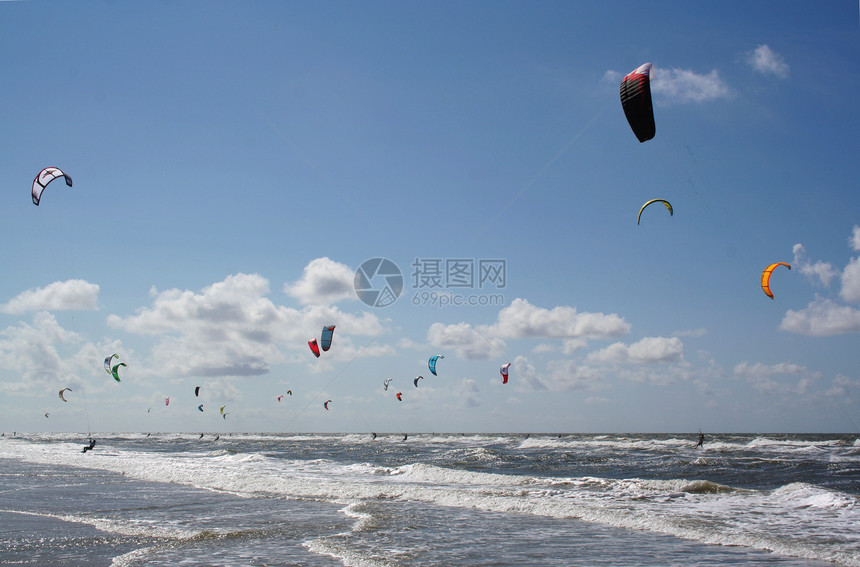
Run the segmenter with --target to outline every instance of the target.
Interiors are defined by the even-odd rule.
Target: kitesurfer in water
[[[92,438],[89,438],[89,445],[83,447],[82,452],[85,453],[89,450],[91,450],[95,447],[96,443],[96,440]]]
[[[698,441],[696,446],[694,447],[697,448],[702,447],[704,442],[705,437],[703,433],[700,432],[698,436]]]

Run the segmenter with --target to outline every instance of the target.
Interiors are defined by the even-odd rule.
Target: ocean
[[[641,434],[409,434],[304,434],[118,433],[94,435],[98,444],[85,453],[86,434],[4,434],[0,440],[0,565],[175,566],[505,566],[565,566],[772,565],[785,566],[860,565],[860,438],[856,435],[708,435],[702,448],[695,449],[696,436]]]

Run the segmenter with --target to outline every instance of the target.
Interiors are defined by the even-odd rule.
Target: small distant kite
[[[319,358],[320,354],[319,346],[318,345],[317,340],[318,339],[314,338],[307,342],[309,343],[308,344],[310,349],[317,358]]]
[[[323,351],[328,351],[331,346],[333,337],[333,333],[335,329],[335,325],[328,325],[323,327],[321,337],[320,345]]]
[[[770,289],[770,281],[773,270],[779,266],[786,266],[790,271],[791,267],[789,264],[783,262],[779,262],[770,265],[766,268],[764,270],[761,277],[761,286],[764,293],[772,299],[774,299],[774,296]]]
[[[391,378],[388,378],[384,380],[384,390],[387,391],[389,387],[389,385],[392,380]]]
[[[415,387],[418,387],[418,381],[424,378],[422,377],[424,376],[419,376],[414,379],[414,383]]]
[[[396,398],[400,401],[402,401],[402,394],[403,393],[399,392],[396,394]]]
[[[331,347],[334,329],[335,329],[335,325],[327,325],[322,328],[320,342],[318,343],[316,338],[312,338],[308,343],[310,349],[318,359],[320,356],[320,346],[323,351],[328,351]]]
[[[195,393],[195,397],[199,397],[200,386],[196,386],[194,391]]]
[[[511,365],[511,363],[506,363],[501,366],[500,371],[502,378],[502,382],[503,384],[507,384],[509,375],[509,369]]]
[[[203,404],[201,404],[197,407],[198,411],[203,412],[204,410],[203,408]]]
[[[657,198],[659,199],[652,199],[643,204],[638,214],[637,221],[637,225],[639,224],[641,219],[642,213],[644,209],[653,203],[657,203],[658,202],[664,204],[669,212],[670,216],[673,216],[673,209],[671,204],[667,200]]]
[[[436,366],[438,359],[445,358],[444,355],[435,355],[430,358],[428,362],[428,366],[431,373],[435,376],[437,375]]]
[[[114,358],[119,358],[119,354],[112,354],[105,358],[104,365],[105,371],[109,374],[111,374],[111,359]]]
[[[332,400],[328,399],[324,404],[324,408],[327,410],[329,410],[328,404],[332,402]]]
[[[68,401],[64,396],[64,392],[68,391],[72,391],[71,388],[65,387],[59,391],[59,395],[60,399],[64,402],[68,402]]]
[[[34,180],[32,187],[32,197],[33,203],[38,207],[42,193],[49,183],[50,183],[55,179],[62,177],[64,178],[67,186],[72,187],[72,178],[56,167],[47,167],[38,174]]]
[[[122,362],[120,362],[112,367],[111,372],[112,375],[115,380],[115,381],[119,382],[121,381],[118,373],[120,367],[127,367],[126,363]]]
[[[169,406],[170,400],[170,398],[169,397],[165,397],[165,406]]]
[[[119,354],[112,354],[105,358],[104,363],[104,367],[107,373],[111,375],[119,383],[121,380],[118,374],[118,371],[121,366],[124,367],[128,366],[125,363],[121,362],[111,367],[111,362],[113,358],[119,358]]]
[[[652,139],[655,135],[655,126],[651,95],[650,82],[654,66],[650,63],[645,63],[632,72],[625,76],[620,86],[620,98],[625,115],[630,126],[640,143]]]

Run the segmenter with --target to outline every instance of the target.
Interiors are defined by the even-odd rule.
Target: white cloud
[[[25,291],[21,293],[4,305],[0,306],[0,311],[11,314],[19,314],[36,311],[87,310],[98,310],[97,302],[99,293],[99,286],[79,279],[73,279],[60,282],[54,282],[44,287]]]
[[[744,378],[757,390],[767,393],[787,390],[792,393],[805,394],[813,380],[821,379],[821,374],[810,370],[806,367],[792,363],[780,363],[772,365],[767,365],[760,363],[751,364],[746,361],[735,366],[734,371],[735,375]],[[796,385],[787,385],[774,379],[786,376],[798,376]]]
[[[305,305],[310,304],[329,305],[345,299],[356,299],[354,284],[354,271],[344,264],[336,262],[326,257],[313,259],[304,269],[301,279],[291,284],[285,284],[284,292]]]
[[[46,384],[65,383],[74,369],[68,361],[63,359],[57,347],[61,344],[68,344],[80,341],[80,336],[62,328],[51,313],[41,312],[34,315],[32,324],[21,323],[17,326],[0,331],[0,367],[13,371],[19,374],[24,381]]]
[[[603,82],[609,83],[615,85],[620,84],[621,80],[623,79],[624,75],[617,71],[611,70],[607,70],[604,74],[602,78]]]
[[[576,338],[570,339],[564,341],[563,349],[563,353],[566,355],[574,354],[587,346],[587,340],[580,338]]]
[[[652,92],[660,95],[655,101],[666,103],[704,102],[720,99],[730,98],[735,95],[732,90],[723,80],[716,69],[707,74],[698,74],[692,70],[675,68],[665,69],[655,67],[651,83]]]
[[[828,288],[833,278],[839,275],[839,271],[831,264],[823,261],[810,262],[806,257],[806,251],[803,245],[799,243],[793,246],[794,259],[793,266],[797,268],[801,273],[822,284]]]
[[[508,385],[502,385],[501,376],[497,374],[498,379],[494,378],[495,383],[503,387],[508,387],[513,385],[516,390],[520,392],[530,392],[535,389],[540,390],[546,389],[546,385],[538,376],[535,366],[525,356],[519,355],[512,360],[509,370],[509,381]]]
[[[585,366],[575,360],[556,360],[550,362],[547,367],[548,371],[546,380],[535,379],[536,387],[539,385],[551,391],[584,390],[593,390],[598,389],[605,383],[604,373],[592,367]]]
[[[585,360],[590,363],[631,364],[672,363],[681,361],[683,357],[683,343],[676,337],[667,338],[663,337],[646,337],[635,343],[628,345],[619,342],[611,345],[599,351],[590,354]]]
[[[780,325],[780,330],[811,336],[829,336],[849,333],[860,332],[860,309],[847,305],[840,304],[833,300],[816,296],[803,310],[789,310],[785,315]],[[804,274],[826,285],[836,276],[840,275],[841,285],[839,297],[846,302],[860,303],[860,258],[851,258],[841,273],[829,263],[819,261],[811,264],[805,257],[805,248],[800,244],[796,244],[793,248],[796,263]],[[848,240],[849,245],[856,251],[860,248],[860,227],[854,225],[852,233]]]
[[[792,363],[779,363],[772,365],[766,365],[762,363],[753,363],[743,362],[735,365],[734,372],[737,375],[751,377],[765,377],[777,375],[792,375],[799,374],[807,370],[805,367]]]
[[[550,310],[534,306],[524,299],[518,298],[500,311],[497,318],[497,323],[487,328],[487,333],[493,336],[505,338],[604,338],[622,336],[630,331],[631,325],[617,314],[591,313],[579,313],[575,308],[568,306],[558,306]]]
[[[499,311],[496,324],[475,327],[467,323],[449,324],[435,323],[428,329],[427,340],[434,346],[452,349],[462,358],[475,359],[484,359],[496,356],[505,350],[505,343],[500,339],[535,338],[557,338],[566,339],[564,349],[566,353],[573,352],[585,346],[585,340],[591,338],[605,338],[623,335],[629,332],[630,324],[616,314],[590,313],[580,313],[573,307],[563,306],[547,309],[534,306],[524,299],[517,298],[508,306]],[[538,351],[545,352],[550,349],[547,345],[539,346]]]
[[[860,310],[840,304],[828,299],[817,298],[804,309],[797,311],[789,310],[785,315],[780,325],[780,330],[811,336],[829,336],[856,332],[860,332]]]
[[[826,395],[830,397],[845,397],[849,391],[860,389],[860,380],[850,378],[843,375],[838,375],[832,380],[831,387],[826,391]]]
[[[840,295],[845,301],[852,302],[860,302],[860,258],[852,258],[843,271],[841,278],[841,286]]]
[[[497,338],[493,338],[485,333],[476,329],[466,322],[448,325],[440,323],[433,323],[427,331],[427,339],[430,344],[436,347],[453,350],[459,358],[482,360],[499,356],[499,352],[504,352],[505,346],[504,342]]]
[[[775,52],[766,44],[762,44],[747,55],[746,61],[757,72],[767,75],[773,75],[779,78],[786,79],[789,75],[789,66],[785,62],[783,57]]]
[[[307,352],[307,339],[318,335],[322,325],[335,322],[338,329],[335,338],[338,348],[327,353],[331,359],[342,360],[346,357],[387,355],[393,351],[390,347],[374,345],[364,348],[355,346],[342,334],[376,336],[383,332],[384,327],[374,315],[366,312],[359,315],[346,314],[331,306],[310,305],[301,310],[276,305],[265,296],[269,290],[269,281],[258,274],[234,274],[197,292],[173,289],[155,293],[151,307],[139,309],[135,315],[123,318],[116,315],[108,316],[108,325],[136,334],[158,336],[158,341],[152,350],[153,363],[150,372],[170,376],[248,376],[268,373],[270,364],[283,361],[284,357],[279,347]]]
[[[852,234],[849,238],[849,244],[854,251],[860,251],[860,226],[855,225],[853,228]]]
[[[480,392],[474,379],[463,379],[455,387],[456,390],[459,396],[459,402],[466,408],[474,408],[480,406],[481,404]]]

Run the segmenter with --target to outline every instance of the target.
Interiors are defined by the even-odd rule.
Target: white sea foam
[[[744,490],[696,479],[616,479],[596,477],[553,478],[472,471],[424,463],[387,467],[366,463],[342,463],[326,459],[280,459],[257,453],[214,453],[199,451],[180,453],[117,450],[109,455],[103,452],[81,453],[77,442],[34,443],[8,439],[0,444],[0,457],[61,466],[68,465],[116,472],[147,481],[172,482],[250,497],[278,497],[323,500],[345,504],[344,513],[356,515],[358,530],[373,520],[362,515],[361,502],[376,499],[395,499],[496,512],[579,519],[617,527],[652,531],[707,543],[744,546],[802,557],[832,561],[860,567],[860,539],[856,533],[860,520],[860,507],[851,495],[802,483],[791,483],[772,491]],[[338,558],[350,565],[390,565],[385,558],[357,556],[336,538],[326,537],[307,542],[308,549]],[[779,451],[807,450],[813,443],[783,443],[761,438],[750,442],[761,448],[779,447]],[[525,439],[520,446],[526,448],[582,443],[582,439]],[[622,439],[616,443],[635,445],[690,445],[679,438],[647,442]],[[129,529],[128,525],[106,525],[102,528],[111,531]]]
[[[151,537],[176,540],[187,540],[199,536],[200,532],[175,527],[170,529],[166,529],[151,522],[129,519],[122,520],[96,517],[84,515],[66,514],[58,514],[0,509],[0,512],[56,519],[61,521],[88,525],[105,532],[132,537]]]

